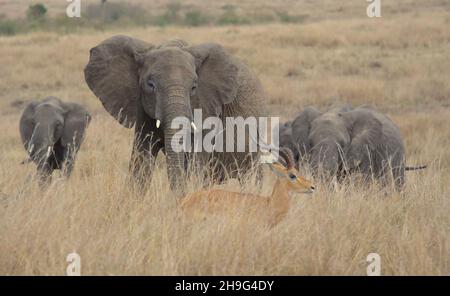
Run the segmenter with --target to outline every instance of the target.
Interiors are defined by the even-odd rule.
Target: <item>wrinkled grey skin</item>
[[[340,112],[329,111],[319,116],[311,122],[311,127],[308,139],[310,147],[310,163],[315,172],[319,170],[331,176],[338,175],[340,178],[340,174],[344,168],[346,150],[351,141],[349,131],[350,126],[344,120]]]
[[[279,146],[282,147],[286,147],[288,148],[292,151],[296,164],[299,160],[299,150],[297,145],[294,141],[292,135],[292,123],[293,122],[289,121],[279,125]]]
[[[293,141],[297,146],[297,150],[299,153],[299,159],[307,160],[310,149],[310,145],[308,137],[310,132],[311,124],[312,121],[321,114],[320,111],[313,107],[308,106],[292,121],[292,137]]]
[[[51,180],[51,176],[54,169],[62,169],[64,176],[69,177],[72,171],[77,151],[79,150],[84,137],[85,131],[89,123],[91,118],[88,112],[81,106],[74,103],[64,102],[55,97],[49,97],[41,101],[32,102],[27,106],[22,115],[20,121],[20,132],[22,141],[29,156],[29,160],[34,162],[37,166],[39,181],[40,186],[46,186]]]
[[[259,81],[253,72],[246,66],[227,53],[219,44],[209,43],[192,46],[181,40],[172,40],[157,46],[137,39],[125,36],[113,36],[90,50],[90,59],[85,69],[85,78],[89,87],[101,101],[107,111],[123,125],[129,128],[135,125],[135,137],[130,168],[133,177],[143,188],[149,183],[157,154],[162,149],[166,156],[171,189],[175,191],[184,187],[184,171],[186,164],[186,154],[174,152],[170,144],[173,136],[178,130],[171,128],[171,123],[174,118],[183,116],[192,120],[193,109],[202,109],[204,119],[210,116],[216,116],[224,120],[225,117],[258,117],[266,115],[265,94]],[[214,168],[212,175],[214,180],[222,181],[226,176],[235,177],[238,171],[243,172],[249,169],[252,161],[258,155],[245,153],[217,153],[213,155],[202,151],[196,158],[201,168]],[[161,126],[157,128],[157,120],[161,121]]]
[[[374,109],[368,106],[363,106],[351,112],[344,113],[343,116],[351,125],[350,136],[351,134],[351,141],[346,154],[348,168],[349,172],[358,171],[364,174],[367,178],[374,177],[380,179],[385,185],[390,183],[391,177],[397,189],[401,191],[405,182],[405,148],[403,139],[399,128],[386,116],[378,112]]]
[[[314,116],[308,116],[312,113],[310,108],[306,108],[304,112],[309,113],[301,115],[309,120],[303,120],[303,125],[293,126],[293,134],[298,133],[303,140],[307,142],[305,146],[310,158],[309,161],[316,174],[319,170],[327,176],[337,176],[339,180],[346,174],[359,171],[367,179],[373,177],[379,179],[386,185],[392,177],[398,191],[403,187],[405,180],[405,152],[403,140],[398,127],[387,117],[370,106],[361,106],[354,109],[333,109],[322,114],[314,112]]]

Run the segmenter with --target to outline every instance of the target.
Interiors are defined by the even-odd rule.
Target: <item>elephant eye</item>
[[[152,93],[153,92],[154,92],[156,88],[156,85],[153,80],[149,79],[147,81],[147,85]]]
[[[197,88],[197,82],[195,81],[191,89],[191,93],[194,94]]]

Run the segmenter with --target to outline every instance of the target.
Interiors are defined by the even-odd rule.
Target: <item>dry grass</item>
[[[273,25],[209,28],[150,28],[125,31],[88,32],[78,35],[39,33],[0,39],[0,126],[2,133],[0,144],[0,274],[65,274],[67,254],[75,250],[82,256],[82,274],[366,274],[366,255],[375,251],[382,256],[382,274],[450,274],[450,193],[448,181],[450,177],[450,60],[450,17],[447,3],[434,1],[427,8],[414,10],[417,5],[389,6],[383,18],[376,20],[364,17],[365,9],[356,18],[354,10],[326,20],[320,20],[326,12],[339,11],[339,6],[330,2],[327,11],[316,16],[318,20],[302,25]],[[247,223],[241,223],[245,211],[236,211],[232,217],[213,216],[204,221],[190,221],[178,212],[175,199],[168,188],[164,159],[160,159],[148,194],[139,195],[127,186],[126,181],[133,131],[122,128],[109,117],[84,83],[82,70],[87,61],[89,48],[115,33],[124,33],[156,43],[170,38],[181,37],[193,43],[216,41],[247,62],[259,75],[267,91],[272,113],[286,119],[309,103],[323,107],[337,103],[348,102],[353,104],[372,103],[389,114],[400,127],[406,139],[408,164],[427,163],[430,169],[419,172],[408,172],[405,194],[390,193],[386,195],[375,185],[370,187],[348,184],[329,192],[322,185],[314,196],[292,196],[292,208],[287,218],[275,228],[269,229],[260,221],[249,218]],[[34,165],[20,166],[19,162],[25,157],[18,131],[18,120],[23,106],[19,102],[51,95],[85,104],[94,116],[71,179],[67,182],[55,181],[46,192],[41,192],[30,178],[34,172]],[[274,179],[267,170],[262,193],[269,194]],[[241,190],[235,181],[226,188]],[[256,191],[248,185],[247,191]]]

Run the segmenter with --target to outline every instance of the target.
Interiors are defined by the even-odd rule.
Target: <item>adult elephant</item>
[[[224,121],[226,117],[258,117],[266,115],[265,94],[259,80],[248,67],[229,54],[219,44],[207,43],[191,46],[181,40],[172,40],[159,45],[154,45],[141,40],[126,36],[113,36],[90,50],[90,59],[84,71],[87,84],[94,93],[101,101],[106,110],[124,126],[128,128],[135,127],[134,145],[130,167],[131,171],[136,180],[143,185],[147,183],[151,177],[156,156],[161,149],[166,153],[167,168],[171,189],[175,190],[183,181],[185,162],[185,154],[174,150],[171,144],[174,136],[179,130],[172,128],[171,123],[175,118],[184,117],[193,120],[193,109],[202,109],[203,118],[213,116],[218,117]],[[217,152],[212,162],[208,153],[202,153],[201,159],[210,163],[214,163],[216,179],[222,180],[225,175],[236,176],[238,171],[244,172],[249,168],[248,153],[235,153]]]
[[[327,176],[337,176],[339,180],[348,173],[359,172],[367,179],[373,177],[381,180],[383,184],[387,185],[392,178],[396,187],[399,191],[403,186],[405,181],[405,170],[412,170],[418,168],[405,166],[405,151],[404,142],[399,129],[389,118],[372,107],[365,105],[354,109],[349,108],[341,109],[336,108],[323,113],[311,107],[305,109],[303,113],[299,116],[301,120],[294,120],[293,129],[294,138],[299,139],[306,143],[305,148],[309,156],[309,161],[316,174],[320,171]]]
[[[22,114],[20,121],[20,133],[22,141],[29,155],[29,161],[36,162],[40,185],[43,186],[50,182],[53,170],[58,169],[62,169],[64,176],[69,177],[72,171],[75,160],[76,154],[82,143],[86,129],[90,121],[91,117],[86,109],[79,104],[68,102],[64,102],[55,97],[48,97],[40,101],[34,101],[28,104]]]

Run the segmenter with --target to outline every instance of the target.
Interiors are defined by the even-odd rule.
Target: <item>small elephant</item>
[[[284,123],[279,125],[279,146],[282,147],[286,147],[290,149],[290,152],[291,150],[293,154],[293,158],[297,164],[299,160],[299,150],[296,143],[294,141],[292,135],[292,121],[288,121]]]
[[[405,166],[405,146],[399,128],[386,116],[369,106],[361,106],[354,109],[335,109],[322,113],[311,107],[306,108],[299,117],[295,119],[292,127],[293,137],[299,144],[304,144],[305,152],[309,154],[309,162],[316,174],[320,170],[329,176],[337,176],[338,180],[347,174],[357,171],[367,178],[374,177],[380,179],[385,185],[393,178],[396,189],[401,190],[405,181],[405,170],[412,169]]]
[[[322,113],[314,107],[308,106],[301,113],[297,115],[293,121],[289,121],[279,126],[279,146],[289,148],[293,152],[297,167],[301,161],[307,163],[309,154],[310,146],[308,136],[311,122]],[[351,106],[346,105],[333,108],[329,110],[331,111],[346,112],[352,110]],[[295,133],[291,132],[295,129]]]
[[[310,148],[310,144],[308,138],[311,125],[312,121],[321,114],[320,111],[313,107],[307,107],[293,120],[291,129],[292,135],[292,139],[295,144],[299,155],[299,159],[307,160],[309,154]]]
[[[30,102],[23,112],[20,121],[20,132],[22,141],[29,156],[28,161],[33,161],[37,166],[39,183],[42,187],[51,181],[51,175],[54,169],[61,169],[66,177],[69,177],[72,171],[76,155],[84,138],[85,131],[91,119],[91,117],[85,108],[76,103],[64,102],[55,97],[48,97],[41,101]]]
[[[128,128],[134,127],[135,135],[130,167],[131,174],[142,189],[150,182],[156,156],[161,149],[165,154],[167,161],[167,169],[171,190],[176,191],[184,187],[184,178],[187,154],[176,150],[171,146],[172,140],[179,131],[171,126],[174,119],[182,117],[193,122],[193,109],[202,109],[202,118],[219,117],[224,123],[226,117],[258,118],[266,115],[266,95],[258,78],[248,67],[226,52],[222,46],[214,43],[206,43],[192,46],[181,40],[172,40],[159,45],[154,45],[141,40],[126,36],[113,36],[90,50],[90,59],[84,71],[87,84],[92,91],[100,100],[105,108],[119,123]],[[217,180],[222,181],[225,176],[234,177],[250,169],[251,161],[248,153],[242,152],[199,152],[196,158],[201,161],[201,168],[209,167],[214,168],[213,174]],[[258,153],[251,153],[252,161]],[[188,135],[192,130],[186,130]]]

